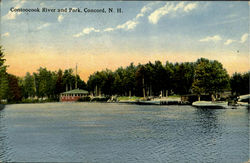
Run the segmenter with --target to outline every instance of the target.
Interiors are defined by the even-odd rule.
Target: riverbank
[[[4,109],[5,107],[5,105],[4,104],[0,104],[0,111]]]
[[[155,98],[147,98],[149,99],[134,97],[128,98],[126,99],[125,97],[119,98],[118,96],[118,100],[115,102],[122,103],[134,104],[145,105],[183,105],[183,104],[187,105],[189,103],[185,103],[181,101],[181,97],[177,96],[168,96],[170,97],[157,98],[159,97]]]
[[[130,96],[132,97],[126,96],[88,96],[80,99],[74,102],[79,102],[102,103],[120,103],[124,104],[143,105],[193,105],[193,102],[187,100],[181,96],[177,95],[172,95],[174,96],[160,97],[152,97],[154,96],[148,97],[144,97]],[[10,104],[19,104],[38,103],[44,103],[59,102],[58,100],[46,99],[23,99],[22,101],[15,103],[7,103]],[[240,106],[240,104],[237,105],[235,102],[235,104],[227,100],[214,102],[207,100],[206,103],[210,104],[205,106],[208,106],[212,104],[216,108],[221,105],[222,102],[227,103],[226,107],[223,108],[228,108],[230,105],[232,108],[236,108],[236,106]],[[247,106],[249,107],[249,103]],[[202,105],[203,107],[203,102]]]

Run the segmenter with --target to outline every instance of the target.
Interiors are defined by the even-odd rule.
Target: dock
[[[135,104],[140,105],[185,105],[188,103],[184,103],[182,102],[180,97],[170,97],[168,98],[160,98],[149,100],[145,101],[147,100],[136,100],[138,101],[122,100],[117,103]]]

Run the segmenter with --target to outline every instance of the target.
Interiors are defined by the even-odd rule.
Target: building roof
[[[66,92],[60,93],[63,94],[88,94],[88,91],[80,89],[73,89],[75,90],[71,90]]]

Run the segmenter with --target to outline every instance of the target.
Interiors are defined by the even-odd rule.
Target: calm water
[[[194,108],[190,106],[144,106],[120,104],[92,103],[50,103],[48,104],[26,104],[8,105],[4,110],[0,111],[0,161],[9,161],[32,162],[36,161],[49,162],[108,162],[137,162],[135,163],[146,162],[158,163],[165,162],[234,162],[238,163],[247,161],[249,158],[249,113],[246,108],[213,110],[203,110]]]

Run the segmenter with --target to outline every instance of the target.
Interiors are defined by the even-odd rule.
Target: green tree
[[[126,67],[126,68],[123,74],[123,78],[122,83],[125,93],[125,95],[133,96],[131,95],[134,94],[135,88],[135,76],[136,68],[132,62],[130,65],[131,66]]]
[[[8,82],[7,73],[6,71],[7,67],[8,66],[4,65],[5,59],[4,60],[4,55],[3,50],[1,45],[0,48],[0,104],[2,99],[6,99],[7,98]]]
[[[154,79],[153,77],[154,73],[154,65],[150,62],[146,64],[145,65],[145,70],[144,81],[145,79],[144,83],[146,94],[146,96],[151,96],[153,92],[152,87],[153,89]]]
[[[192,85],[194,77],[194,67],[193,63],[187,62],[178,64],[180,63],[174,65],[174,71],[173,82],[174,92],[177,94],[187,94],[191,92]]]
[[[222,64],[215,60],[213,61],[211,61],[207,59],[202,58],[197,60],[195,68],[194,77],[193,88],[193,92],[194,92],[200,95],[202,93],[210,94],[211,95],[215,95],[220,92],[222,92],[226,89],[228,88],[229,84],[229,75],[228,75],[226,70],[223,68]]]
[[[243,82],[241,86],[242,90],[242,92],[240,93],[245,94],[249,94],[250,90],[249,88],[250,82],[249,83],[250,75],[250,71],[248,71],[248,72],[243,74]]]
[[[125,74],[125,70],[121,67],[117,69],[114,73],[114,81],[113,92],[118,95],[123,95],[125,92],[125,86],[123,81]]]
[[[168,91],[168,95],[173,89],[174,83],[173,78],[174,80],[174,65],[172,63],[166,62],[166,64],[164,68],[165,68],[165,70],[162,75],[163,75],[163,82],[164,80],[163,87],[166,88],[164,89]],[[164,90],[163,91],[164,93]]]
[[[38,70],[38,73],[34,73],[34,76],[36,88],[36,93],[38,97],[41,97],[56,98],[55,95],[56,90],[55,92],[56,80],[56,73],[54,72],[49,71],[45,68],[40,67]]]
[[[141,65],[139,64],[137,69],[136,72],[135,76],[136,80],[136,84],[138,91],[139,89],[139,94],[137,95],[141,96],[146,97],[146,89],[145,91],[146,87],[145,80],[147,73],[146,69],[144,65]]]
[[[102,81],[103,79],[102,75],[103,76],[101,72],[98,71],[94,73],[95,74],[90,75],[89,79],[87,83],[88,89],[91,93],[92,91],[94,95],[101,95],[101,90],[103,83]]]
[[[17,102],[21,101],[22,97],[21,92],[21,88],[18,83],[18,78],[16,76],[9,74],[7,75],[8,81],[8,91],[7,98],[8,102]]]
[[[106,95],[110,95],[108,96],[112,95],[113,89],[112,85],[113,85],[114,80],[114,76],[112,71],[107,69],[105,70],[107,71],[104,71],[100,72],[100,76],[102,81],[101,88],[102,93]]]
[[[63,84],[65,87],[65,91],[67,91],[72,90],[74,85],[75,85],[75,76],[73,74],[73,69],[67,69],[64,71],[63,78]]]
[[[87,90],[87,84],[81,79],[79,75],[78,74],[76,78],[77,82],[77,88],[85,90]]]
[[[23,92],[24,90],[23,94],[25,98],[30,97],[34,97],[35,95],[35,81],[33,76],[28,72],[27,71],[25,78],[24,76],[23,87]]]
[[[63,83],[63,73],[61,69],[59,69],[57,73],[56,82],[55,88],[55,92],[57,96],[61,93],[65,91],[65,89]]]
[[[249,86],[250,70],[249,72],[242,74],[238,73],[234,73],[230,79],[230,83],[231,89],[232,94],[236,94],[237,96],[240,95],[249,94]]]

